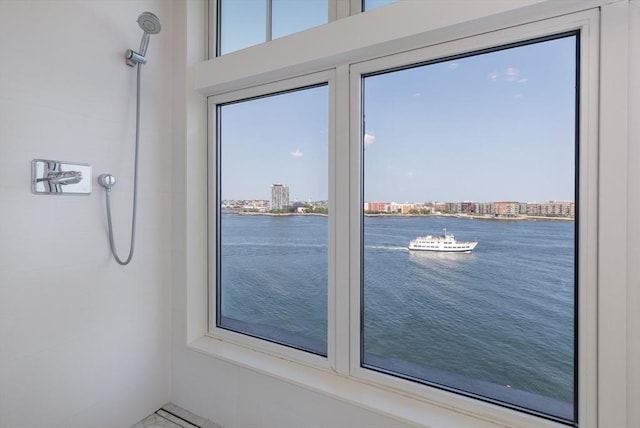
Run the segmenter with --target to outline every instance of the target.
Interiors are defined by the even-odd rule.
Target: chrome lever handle
[[[36,182],[41,182],[46,181],[53,185],[62,185],[77,184],[82,180],[83,176],[81,171],[61,171],[59,172],[49,172],[47,177],[37,179]]]

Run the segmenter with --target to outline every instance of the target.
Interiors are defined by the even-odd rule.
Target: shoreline
[[[380,217],[401,218],[424,217],[449,217],[474,220],[513,221],[575,221],[575,217],[558,217],[536,216],[499,217],[491,216],[479,216],[460,214],[404,214],[383,213],[379,214],[364,214],[365,217]],[[283,217],[294,216],[311,216],[328,217],[328,214],[318,213],[271,213],[249,212],[222,212],[223,215],[259,216]]]
[[[316,216],[327,217],[329,214],[317,213],[271,213],[249,212],[224,212],[222,214],[231,215],[235,215],[258,216],[270,216],[275,217],[296,216]]]
[[[575,221],[575,217],[559,217],[537,216],[526,216],[521,215],[516,217],[505,217],[487,216],[459,214],[401,214],[384,213],[380,214],[364,214],[365,217],[444,217],[448,217],[464,219],[468,219],[504,221],[537,221],[541,220],[550,221]]]

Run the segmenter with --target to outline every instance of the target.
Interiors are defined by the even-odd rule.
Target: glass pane
[[[251,46],[265,42],[266,34],[266,0],[218,0],[219,10],[218,38],[219,42],[219,55],[221,55],[242,49]]]
[[[397,2],[399,0],[363,0],[363,11],[368,11],[375,8],[383,6],[389,4]]]
[[[281,94],[219,106],[219,195],[218,326],[322,355],[327,353],[327,260],[328,124],[328,86],[324,85]]]
[[[273,0],[272,5],[272,20],[273,24],[272,29],[272,39],[295,33],[306,29],[324,24],[328,22],[328,0]]]
[[[364,77],[364,123],[363,310],[362,364],[366,367],[467,394],[564,421],[575,421],[575,392],[576,210],[576,35]]]

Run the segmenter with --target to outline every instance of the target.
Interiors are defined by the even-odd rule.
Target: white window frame
[[[208,0],[206,3],[206,12],[208,23],[205,47],[208,59],[224,55],[218,53],[218,48],[219,44],[217,39],[218,31],[218,0]],[[327,0],[328,17],[327,21],[330,22],[362,12],[362,0]],[[268,42],[272,40],[272,29],[273,25],[272,12],[272,0],[264,0],[266,4],[266,21],[265,25],[266,31],[264,43]]]
[[[223,340],[273,355],[279,355],[321,369],[330,370],[335,366],[331,362],[335,361],[334,331],[335,332],[333,307],[328,303],[334,300],[335,290],[335,258],[334,254],[336,230],[334,216],[328,216],[328,263],[327,270],[328,276],[327,353],[325,357],[291,347],[230,330],[217,327],[216,281],[217,251],[217,240],[215,224],[213,218],[217,210],[216,204],[217,200],[218,176],[210,166],[209,171],[208,206],[210,222],[208,228],[209,292],[209,322],[208,335],[213,338]],[[286,92],[323,84],[327,85],[328,99],[327,105],[331,106],[335,101],[335,71],[329,70],[259,86],[208,97],[208,121],[209,127],[208,165],[218,165],[217,154],[219,145],[217,127],[217,109],[218,105]],[[335,175],[331,167],[335,162],[334,117],[328,113],[328,161],[327,170],[328,204],[330,211],[335,205]]]
[[[460,54],[477,52],[489,48],[532,40],[578,30],[577,42],[580,46],[580,68],[579,143],[579,158],[580,168],[576,184],[579,190],[578,234],[579,238],[577,265],[579,295],[576,304],[579,309],[579,316],[575,321],[579,344],[577,357],[579,385],[577,393],[580,401],[578,420],[586,420],[586,397],[593,393],[594,385],[590,385],[586,378],[593,378],[594,368],[586,367],[589,341],[586,333],[594,328],[596,315],[595,307],[588,304],[594,301],[597,291],[595,269],[597,262],[597,250],[593,244],[597,231],[597,187],[594,182],[597,176],[597,99],[592,96],[598,92],[597,78],[598,72],[598,13],[593,11],[555,18],[397,54],[355,64],[350,67],[351,91],[351,203],[351,299],[351,338],[350,355],[352,376],[362,381],[410,393],[447,407],[455,405],[451,398],[452,393],[362,367],[360,358],[361,328],[361,266],[363,243],[360,229],[362,222],[362,152],[361,143],[363,132],[362,126],[361,80],[365,74],[441,59]]]
[[[197,63],[188,73],[188,85],[204,96],[218,95],[323,70],[335,69],[335,110],[329,113],[335,118],[335,178],[342,184],[346,178],[351,185],[334,189],[337,207],[335,268],[336,286],[333,306],[336,353],[330,370],[284,356],[278,348],[274,354],[228,340],[208,336],[205,244],[202,237],[206,226],[206,192],[201,186],[207,166],[202,162],[204,151],[191,144],[198,132],[187,138],[185,200],[188,207],[185,216],[185,268],[186,294],[183,302],[186,310],[185,338],[189,349],[341,400],[410,424],[436,426],[539,426],[563,426],[533,416],[437,390],[411,391],[417,385],[386,385],[389,379],[376,379],[377,374],[363,373],[350,354],[349,345],[354,339],[353,323],[346,333],[342,328],[349,325],[359,285],[350,261],[355,258],[353,224],[361,207],[354,163],[359,155],[359,129],[351,129],[349,99],[358,96],[344,92],[350,87],[348,65],[393,54],[455,41],[462,43],[508,28],[525,28],[554,20],[558,25],[557,33],[580,27],[584,38],[588,33],[589,49],[581,50],[581,85],[587,96],[580,99],[587,107],[580,109],[582,138],[588,137],[588,150],[581,150],[579,276],[587,281],[586,289],[579,294],[578,336],[579,340],[579,426],[624,426],[637,419],[638,411],[633,405],[638,379],[629,379],[636,371],[632,366],[640,353],[640,346],[628,336],[640,319],[630,298],[639,294],[633,287],[638,276],[634,254],[619,243],[639,238],[626,235],[639,229],[628,221],[639,200],[628,186],[640,181],[633,167],[640,158],[638,150],[628,147],[629,136],[638,134],[629,121],[628,111],[637,110],[637,96],[630,93],[629,70],[623,67],[638,56],[629,52],[630,33],[637,34],[640,24],[629,16],[639,8],[625,0],[567,0],[542,2],[523,0],[516,6],[487,1],[480,7],[445,15],[426,15],[419,25],[409,19],[399,28],[361,40],[344,38],[339,45],[318,45],[314,53],[293,50],[292,39],[304,45],[325,33],[327,40],[344,25],[358,29],[383,24],[388,17],[402,16],[403,2],[383,8],[384,14],[374,11],[331,24],[331,31],[322,28],[306,31],[269,46],[261,46],[227,57]],[[206,127],[206,105],[191,94],[186,103],[188,131]],[[347,210],[347,221],[342,220],[341,210]]]

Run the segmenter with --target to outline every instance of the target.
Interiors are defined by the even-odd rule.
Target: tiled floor
[[[130,428],[222,428],[208,420],[193,414],[171,403],[168,403],[153,414],[136,424]]]

